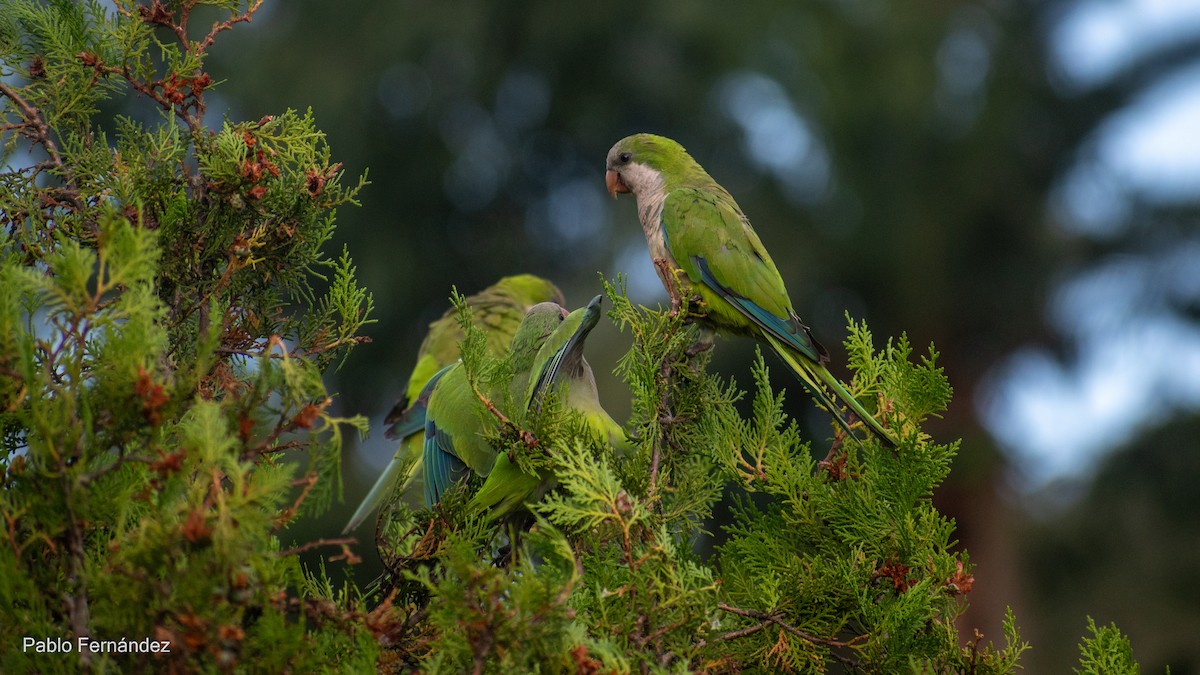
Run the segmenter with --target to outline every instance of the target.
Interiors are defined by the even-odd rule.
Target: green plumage
[[[465,335],[454,310],[450,308],[438,319],[431,323],[418,351],[417,360],[407,385],[404,398],[397,402],[384,421],[389,426],[386,437],[400,440],[399,448],[345,527],[344,532],[351,531],[382,503],[396,485],[402,483],[406,494],[421,494],[423,473],[421,460],[425,422],[425,404],[431,391],[422,392],[437,373],[459,360],[459,345]],[[503,356],[508,350],[519,325],[530,307],[543,302],[564,303],[562,292],[551,282],[533,275],[523,274],[503,278],[493,285],[465,300],[471,309],[473,324],[486,332],[488,352],[497,357]],[[407,465],[410,469],[401,481],[401,470]]]
[[[613,146],[606,159],[606,181],[611,193],[630,192],[636,195],[639,217],[654,262],[676,308],[683,297],[700,296],[703,322],[720,331],[753,336],[767,343],[848,433],[852,424],[840,407],[844,405],[887,445],[896,444],[890,433],[863,407],[827,369],[828,354],[796,315],[779,271],[736,201],[677,142],[657,135],[639,134],[625,138]]]
[[[427,507],[437,503],[448,488],[471,472],[483,477],[489,477],[498,454],[485,438],[485,424],[493,423],[493,419],[480,410],[480,401],[469,383],[465,369],[460,362],[451,367],[435,386],[429,398],[423,440],[424,497]],[[508,395],[519,405],[524,406],[531,372],[542,347],[561,325],[568,314],[559,304],[548,302],[533,306],[521,322],[513,339],[506,370],[514,375],[508,386]],[[481,392],[492,401],[504,400],[503,390]]]
[[[584,344],[588,334],[599,323],[601,296],[596,296],[587,306],[576,310],[567,316],[541,347],[533,363],[522,399],[527,406],[526,414],[539,410],[542,402],[550,392],[557,390],[563,393],[566,406],[582,415],[592,433],[615,447],[619,453],[626,452],[629,444],[623,430],[601,406],[593,373],[583,354]],[[484,484],[472,500],[472,508],[487,512],[489,519],[503,517],[513,512],[527,502],[538,498],[556,482],[550,474],[532,475],[524,472],[505,454],[501,454]]]

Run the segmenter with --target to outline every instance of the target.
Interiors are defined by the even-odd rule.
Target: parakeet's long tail
[[[411,463],[407,461],[406,444],[402,444],[400,448],[374,484],[344,528],[341,534],[347,534],[359,526],[371,513],[375,511],[397,483],[403,470],[407,467],[411,468]],[[411,475],[407,478],[411,479]]]
[[[868,427],[886,447],[895,448],[897,443],[889,431],[882,426],[845,388],[823,365],[811,363],[808,359],[796,354],[771,334],[763,333],[764,337],[778,355],[804,384],[817,401],[830,413],[851,438],[856,438],[850,424],[842,410],[842,404],[846,407]],[[828,395],[831,390],[841,405]]]
[[[378,508],[396,485],[405,467],[409,469],[405,475],[404,485],[408,486],[414,479],[414,470],[419,471],[420,464],[419,443],[416,447],[416,451],[410,451],[408,440],[412,435],[424,430],[425,418],[425,406],[421,405],[407,409],[388,432],[388,438],[400,438],[400,444],[393,458],[385,468],[346,525],[341,534],[346,534],[358,527],[368,516]],[[415,456],[415,462],[408,458]]]

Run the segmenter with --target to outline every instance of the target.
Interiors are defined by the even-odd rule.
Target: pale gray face
[[[639,194],[655,192],[662,189],[665,182],[661,173],[643,164],[633,162],[626,166],[620,174],[622,179],[635,195]]]
[[[637,196],[648,194],[660,190],[664,184],[664,179],[660,172],[638,161],[630,151],[623,149],[623,143],[618,143],[609,152],[606,161],[606,183],[609,191],[614,197],[619,193],[632,193]]]

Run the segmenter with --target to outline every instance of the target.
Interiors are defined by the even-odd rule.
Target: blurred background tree
[[[597,292],[597,272],[631,274],[630,292],[650,304],[662,298],[630,202],[609,202],[602,189],[602,160],[609,145],[632,131],[653,131],[676,138],[739,199],[779,265],[799,311],[831,348],[842,339],[843,310],[867,319],[880,334],[909,333],[917,344],[935,341],[957,395],[936,433],[966,440],[939,506],[958,518],[960,538],[979,566],[967,622],[997,637],[1005,603],[1014,605],[1035,648],[1027,662],[1034,671],[1061,672],[1083,627],[1067,593],[1086,594],[1098,623],[1119,622],[1149,670],[1200,663],[1192,631],[1163,630],[1200,621],[1200,603],[1183,604],[1170,576],[1158,577],[1151,561],[1176,560],[1193,500],[1165,501],[1155,488],[1163,478],[1153,461],[1132,458],[1091,485],[1095,454],[1125,445],[1130,458],[1155,448],[1192,456],[1198,443],[1184,432],[1158,441],[1146,428],[1195,420],[1200,378],[1200,246],[1195,233],[1196,176],[1173,171],[1193,139],[1155,111],[1197,79],[1200,28],[1187,4],[1074,0],[899,3],[887,0],[816,0],[800,3],[616,2],[565,8],[554,2],[361,2],[348,9],[310,0],[264,6],[252,29],[234,34],[211,53],[213,74],[238,74],[214,93],[238,120],[311,104],[349,171],[372,170],[362,208],[342,215],[337,237],[349,243],[379,309],[373,338],[333,376],[343,410],[372,416],[375,434],[349,457],[347,495],[362,494],[391,453],[378,421],[400,394],[425,325],[444,310],[451,285],[472,293],[506,274],[528,270],[557,280],[574,304]],[[745,378],[751,361],[749,340],[728,340],[718,347],[714,367]],[[601,378],[628,344],[607,326],[589,356]],[[1111,571],[1106,583],[1065,583],[1084,563]],[[602,394],[619,419],[626,399],[607,377]],[[1115,506],[1139,537],[1135,548],[1112,527]],[[813,419],[805,396],[792,395],[790,412]],[[1090,531],[1102,532],[1080,549],[1070,542]],[[333,513],[326,525],[339,528],[345,513]],[[1158,136],[1138,130],[1157,121]]]

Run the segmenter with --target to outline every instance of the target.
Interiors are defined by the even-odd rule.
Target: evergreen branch
[[[0,575],[15,606],[0,609],[0,625],[31,624],[70,638],[108,627],[120,634],[141,625],[147,635],[179,645],[181,670],[202,670],[219,645],[233,660],[260,661],[267,644],[276,663],[300,670],[320,669],[328,655],[300,644],[316,632],[335,641],[338,654],[353,654],[354,672],[368,670],[379,650],[361,638],[370,630],[349,593],[339,595],[292,557],[319,546],[334,545],[333,560],[358,562],[347,540],[322,540],[281,552],[279,527],[302,517],[337,484],[341,421],[322,411],[330,398],[319,374],[327,354],[356,340],[349,329],[303,344],[290,356],[280,336],[301,336],[318,308],[305,290],[334,227],[332,207],[353,199],[311,118],[285,112],[270,143],[248,154],[251,124],[227,124],[223,137],[203,127],[204,95],[211,83],[200,58],[230,27],[250,20],[262,0],[119,0],[114,3],[11,0],[0,9],[6,66],[30,81],[0,80],[0,132],[7,147],[26,146],[29,159],[3,171],[0,213],[0,433]],[[363,325],[366,295],[345,292],[330,305],[347,328]],[[228,10],[197,42],[187,42],[188,22],[201,4]],[[265,455],[287,448],[308,450],[311,469],[296,483],[288,465]],[[40,656],[4,654],[2,670],[27,673],[51,668]],[[74,668],[111,671],[114,657],[84,649]],[[127,104],[152,113],[105,121]],[[297,295],[303,301],[295,312],[279,300]],[[266,622],[240,621],[248,611],[264,614]],[[162,576],[162,560],[174,560],[169,580]],[[297,571],[306,582],[292,595]]]
[[[774,624],[792,635],[812,644],[840,648],[855,648],[870,636],[866,634],[859,635],[847,641],[843,641],[819,637],[794,627],[783,620],[783,614],[779,612],[773,613],[768,613],[734,607],[724,603],[718,603],[718,609],[741,616],[758,620],[760,624],[750,627],[756,630],[742,629],[718,636],[712,640],[713,642],[742,637],[757,632],[769,624]],[[862,664],[856,659],[831,652],[834,657],[845,664],[852,667],[858,667]]]
[[[192,76],[183,76],[173,73],[162,79],[142,81],[133,71],[127,62],[119,66],[106,64],[96,53],[82,52],[77,55],[77,59],[86,66],[92,67],[97,75],[106,74],[118,75],[128,83],[134,90],[155,102],[164,110],[173,114],[185,123],[194,136],[199,137],[203,129],[203,118],[206,106],[203,100],[203,91],[212,84],[211,78],[206,73],[200,72]],[[185,95],[182,90],[186,87],[189,93]]]
[[[183,3],[179,22],[174,22],[171,11],[159,0],[155,0],[151,6],[137,5],[137,16],[147,24],[163,27],[171,31],[184,49],[188,48],[189,44],[186,27],[187,21],[194,3]],[[122,9],[122,14],[129,18],[133,18],[132,14]]]
[[[330,558],[331,562],[343,560],[352,565],[362,562],[361,558],[352,552],[349,545],[358,543],[357,539],[352,537],[328,539],[323,538],[305,543],[299,546],[280,551],[278,557],[283,558],[296,555],[327,546],[341,546],[342,554]]]
[[[0,79],[0,93],[11,100],[18,108],[25,121],[21,126],[31,130],[24,134],[38,144],[42,145],[54,166],[59,169],[64,169],[64,163],[59,150],[51,135],[51,131],[43,119],[39,110],[27,101],[12,87]]]
[[[238,23],[251,22],[254,14],[262,4],[263,0],[255,0],[242,14],[234,16],[222,22],[215,22],[212,28],[205,38],[195,45],[195,54],[200,55],[206,53],[207,49],[213,44],[218,34],[231,29]]]

